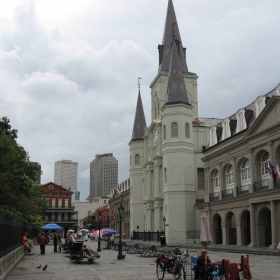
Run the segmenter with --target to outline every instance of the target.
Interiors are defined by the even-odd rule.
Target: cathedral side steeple
[[[183,75],[178,52],[180,49],[180,45],[181,45],[179,41],[175,39],[175,35],[173,34],[174,38],[173,39],[171,50],[171,54],[169,70],[166,99],[166,104],[171,103],[184,103],[189,104],[188,96],[187,95],[186,88]]]
[[[140,91],[141,90],[139,90],[137,103],[135,115],[134,124],[133,128],[132,137],[131,141],[139,140],[143,140],[144,138],[145,131],[146,125],[145,117],[143,107]]]
[[[159,53],[159,71],[169,71],[171,53],[173,37],[173,34],[180,43],[181,39],[179,29],[177,22],[176,16],[172,0],[169,0],[168,5],[166,18],[163,38],[162,45],[158,45]],[[180,60],[181,67],[183,72],[188,72],[188,69],[186,61],[186,56],[185,52],[186,50],[181,44],[178,49],[178,53]]]

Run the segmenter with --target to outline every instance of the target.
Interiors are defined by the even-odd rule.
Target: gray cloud
[[[126,179],[129,174],[129,142],[131,137],[137,94],[137,77],[142,76],[141,89],[147,123],[150,124],[150,92],[149,85],[157,74],[158,60],[157,46],[162,40],[167,1],[155,0],[130,1],[126,0],[83,1],[79,3],[75,1],[61,1],[39,1],[24,2],[19,6],[14,6],[14,15],[10,18],[0,11],[0,108],[1,116],[8,116],[13,127],[19,130],[19,143],[29,151],[31,160],[41,162],[43,171],[42,183],[53,180],[55,160],[70,159],[79,162],[79,188],[84,199],[89,193],[89,165],[97,153],[113,152],[119,161],[119,181]],[[253,101],[256,97],[269,91],[279,83],[280,55],[278,49],[280,38],[279,32],[280,20],[278,14],[280,2],[269,0],[265,2],[258,0],[238,1],[195,1],[173,0],[184,46],[187,47],[187,59],[189,70],[198,74],[199,115],[205,117],[227,117]]]

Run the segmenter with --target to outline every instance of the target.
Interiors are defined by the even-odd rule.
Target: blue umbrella
[[[109,228],[105,228],[101,230],[105,232],[108,234],[117,234],[117,231],[113,229]]]
[[[47,224],[41,227],[41,230],[54,230],[54,231],[58,230],[62,230],[64,229],[60,226],[54,223],[50,223],[48,224]]]

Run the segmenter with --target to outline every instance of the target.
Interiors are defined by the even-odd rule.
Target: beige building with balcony
[[[267,94],[260,96],[252,103],[244,108],[239,109],[236,113],[212,127],[210,131],[210,144],[204,152],[205,182],[206,186],[205,209],[209,215],[213,240],[215,244],[233,245],[264,246],[275,249],[280,239],[280,178],[273,179],[269,173],[269,163],[280,165],[280,84]]]

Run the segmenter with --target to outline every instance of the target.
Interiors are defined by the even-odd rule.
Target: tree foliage
[[[0,207],[0,212],[4,215],[9,216],[15,219],[30,223],[34,225],[42,224],[38,215],[42,215],[47,206],[45,201],[42,197],[43,189],[38,182],[38,177],[41,171],[38,163],[31,162],[28,154],[23,147],[16,142],[17,134],[17,130],[12,129],[7,118],[5,116],[0,122],[0,190],[1,194]]]

